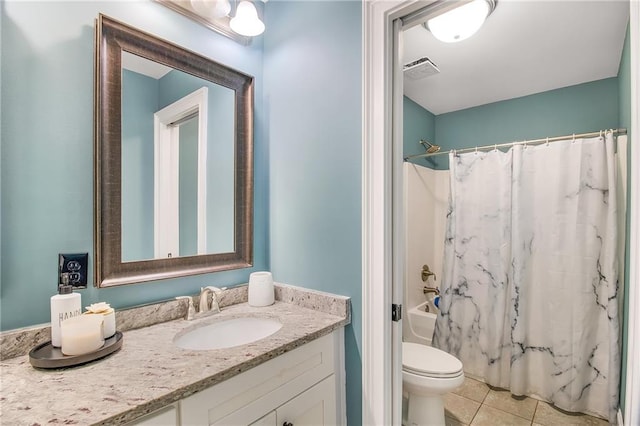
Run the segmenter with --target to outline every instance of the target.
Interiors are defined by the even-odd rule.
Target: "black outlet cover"
[[[75,288],[87,288],[88,257],[88,253],[77,253],[75,254],[59,254],[58,271],[58,286],[63,282],[61,278],[63,273],[69,273],[69,283]]]

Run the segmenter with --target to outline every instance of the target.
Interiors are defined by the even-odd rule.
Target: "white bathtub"
[[[408,310],[408,319],[411,336],[404,336],[404,340],[406,341],[424,344],[430,346],[431,344],[437,316],[437,309],[434,305],[432,299],[422,303]],[[426,312],[425,307],[429,305],[429,312]]]

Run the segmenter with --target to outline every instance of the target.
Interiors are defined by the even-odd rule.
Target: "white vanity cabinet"
[[[224,425],[267,425],[272,426],[290,424],[294,426],[309,425],[338,425],[346,423],[345,409],[344,356],[343,329],[340,329],[257,366],[216,385],[195,394],[180,401],[179,424],[183,426]]]
[[[178,425],[179,423],[177,405],[180,403],[176,403],[146,415],[133,421],[126,426],[161,426]]]

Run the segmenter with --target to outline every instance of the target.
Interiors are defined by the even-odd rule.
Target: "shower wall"
[[[449,170],[434,170],[418,165],[406,162],[403,166],[404,182],[405,260],[405,279],[404,300],[405,312],[427,300],[422,290],[425,285],[432,287],[439,285],[442,276],[445,228],[449,194]],[[407,316],[407,320],[403,321],[403,341],[423,343],[418,337],[412,334]],[[426,283],[421,280],[421,274],[422,268],[426,263],[436,275],[436,279],[430,276]]]

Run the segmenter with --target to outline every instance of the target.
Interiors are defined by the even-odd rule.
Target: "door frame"
[[[207,191],[208,89],[205,85],[154,113],[154,258],[166,258],[168,253],[179,255],[179,144],[180,132],[178,123],[193,116],[198,118],[197,165],[197,254],[207,254]]]
[[[402,283],[397,281],[399,273],[394,271],[393,264],[403,257],[394,238],[395,228],[393,202],[398,183],[394,181],[394,137],[403,135],[394,124],[394,44],[399,40],[394,35],[394,21],[435,2],[410,0],[404,2],[384,0],[364,0],[363,5],[363,74],[362,205],[362,417],[364,425],[389,424],[401,425],[401,363],[398,359],[401,349],[401,322],[392,322],[391,317],[391,303],[401,303]],[[640,400],[640,272],[639,268],[640,250],[640,139],[633,130],[640,129],[640,57],[636,52],[640,52],[640,1],[630,0],[631,125],[630,134],[630,192],[629,209],[630,219],[629,290],[627,295],[629,302],[625,407],[625,424],[640,424],[640,406],[634,406],[634,401]]]
[[[402,387],[400,362],[402,323],[391,320],[391,304],[402,304],[402,285],[392,285],[402,273],[402,268],[394,269],[393,265],[402,254],[398,249],[399,238],[394,229],[399,229],[399,223],[394,223],[394,194],[402,195],[394,185],[402,184],[393,178],[396,171],[393,139],[402,136],[402,126],[393,126],[394,98],[394,66],[400,66],[394,56],[399,39],[394,35],[401,27],[394,21],[433,2],[365,0],[363,4],[363,91],[362,190],[362,306],[363,313],[362,330],[362,421],[364,425],[401,425]]]

